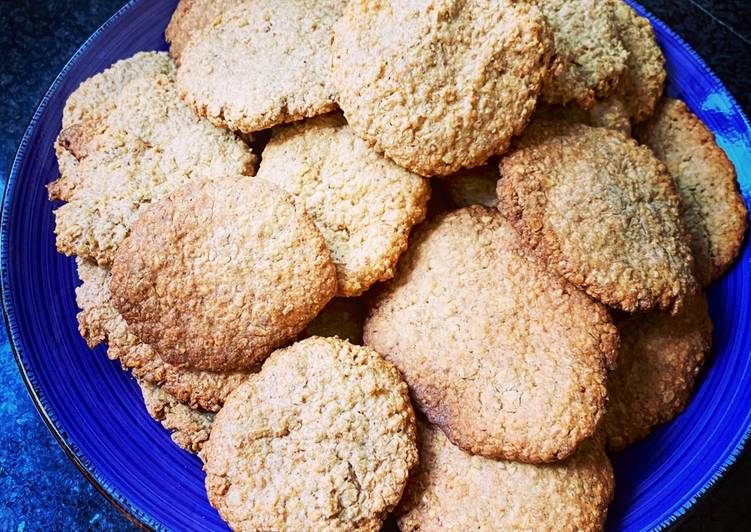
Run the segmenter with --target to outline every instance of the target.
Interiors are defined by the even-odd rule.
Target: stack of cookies
[[[76,258],[81,285],[76,292],[80,333],[92,347],[101,343],[139,381],[148,411],[167,428],[178,445],[201,456],[209,501],[236,530],[377,530],[392,511],[401,530],[602,529],[615,484],[608,455],[646,436],[655,425],[671,420],[685,407],[711,343],[712,326],[703,290],[729,269],[743,242],[748,217],[731,164],[705,125],[680,101],[664,97],[665,63],[649,23],[620,0],[349,0],[181,0],[166,32],[170,53],[141,52],[86,80],[68,99],[56,147],[61,177],[48,186],[55,209],[57,248]]]

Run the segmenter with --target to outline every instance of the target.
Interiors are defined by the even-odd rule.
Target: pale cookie
[[[275,129],[271,140],[265,148],[258,176],[280,186],[300,201],[325,238],[337,270],[338,295],[344,297],[360,295],[374,283],[392,278],[398,258],[406,248],[411,227],[425,218],[427,202],[430,196],[430,186],[427,180],[404,169],[373,151],[349,129],[341,114],[320,117]]]
[[[304,332],[304,336],[337,337],[356,345],[362,345],[362,330],[367,309],[364,302],[356,298],[335,298],[309,323]]]
[[[609,504],[614,494],[614,476],[611,464],[600,441],[587,441],[567,460],[553,464],[535,465],[506,461],[498,461],[468,454],[453,445],[440,430],[418,420],[418,442],[421,463],[410,479],[401,502],[396,511],[399,527],[403,532],[462,531],[539,531],[543,530],[598,531],[603,529]]]
[[[535,0],[552,31],[555,43],[554,66],[543,87],[542,97],[546,102],[556,104],[576,103],[586,109],[592,107],[598,98],[607,97],[615,88],[620,77],[626,68],[628,53],[624,48],[616,28],[612,5],[601,0]]]
[[[481,205],[493,208],[497,206],[496,186],[499,177],[497,164],[488,164],[483,166],[461,171],[441,179],[441,185],[445,191],[452,206],[456,208],[467,207],[473,205]]]
[[[659,308],[679,311],[685,299],[697,290],[692,257],[680,216],[680,198],[664,165],[646,148],[616,131],[577,124],[537,121],[530,126],[517,144],[516,149],[501,160],[501,178],[498,183],[499,209],[519,231],[522,241],[551,269],[602,302],[629,312]]]
[[[141,342],[129,329],[126,322],[113,306],[109,285],[111,276],[109,270],[86,261],[77,259],[79,277],[83,284],[76,289],[76,301],[81,310],[77,316],[81,334],[91,348],[103,343],[108,344],[107,354],[111,359],[119,361],[124,369],[130,369],[139,382],[147,382],[160,387],[180,402],[192,408],[215,412],[222,406],[226,397],[247,377],[247,373],[217,373],[179,369],[164,362],[150,346]]]
[[[284,191],[261,179],[226,178],[215,182],[204,182],[181,188],[147,208],[132,226],[130,235],[118,249],[112,269],[111,290],[115,306],[141,340],[153,347],[165,361],[180,367],[213,371],[248,370],[261,362],[272,350],[297,336],[336,293],[336,271],[324,239],[302,206],[296,206]]]
[[[148,205],[183,185],[202,179],[219,179],[228,176],[254,174],[255,157],[241,140],[199,118],[178,98],[172,77],[159,74],[133,80],[122,89],[115,106],[103,119],[71,126],[83,130],[71,138],[63,134],[69,152],[78,158],[74,175],[64,175],[50,186],[68,189],[67,203],[55,210],[57,247],[60,252],[84,257],[105,265],[110,265],[116,249],[127,235],[131,224]]]
[[[174,65],[166,53],[160,52],[140,52],[129,58],[116,62],[109,68],[83,81],[75,91],[68,97],[63,111],[62,130],[55,144],[55,149],[62,178],[48,185],[50,199],[68,201],[81,180],[77,174],[77,163],[83,154],[83,150],[89,139],[84,137],[93,135],[94,131],[92,124],[104,117],[115,108],[120,93],[128,83],[136,79],[145,78],[152,78],[158,75],[174,76]]]
[[[686,407],[690,400],[696,378],[711,347],[712,335],[712,324],[704,295],[700,294],[691,299],[680,314],[673,316],[658,312],[618,317],[617,323],[622,339],[617,369],[608,376],[609,406],[603,423],[609,449],[618,450],[648,435],[653,426],[670,421]]]
[[[154,385],[138,379],[138,384],[141,389],[145,405],[148,412],[155,420],[160,422],[165,429],[169,431],[172,439],[177,445],[186,450],[195,453],[199,452],[208,439],[215,414],[204,411],[195,410],[180,402],[173,396],[165,391],[162,387]]]
[[[453,442],[471,453],[526,462],[546,462],[565,458],[593,433],[605,410],[607,369],[614,364],[618,342],[617,332],[606,309],[564,281],[540,267],[523,249],[513,228],[497,211],[477,205],[448,214],[420,227],[400,266],[398,274],[375,299],[364,329],[364,341],[397,365],[404,375],[417,406],[433,424],[439,425]]]
[[[219,19],[224,12],[233,6],[242,4],[243,0],[180,0],[165,31],[165,39],[169,45],[169,53],[176,63],[180,65],[180,58],[182,51],[193,38],[200,36],[203,29],[220,23]]]
[[[713,133],[688,108],[683,101],[665,98],[658,106],[654,117],[636,129],[636,138],[651,148],[666,165],[675,183],[682,200],[682,218],[689,232],[691,245],[695,260],[697,278],[705,287],[724,274],[738,255],[747,229],[748,212],[738,186],[735,167],[722,149],[717,144]]]
[[[334,90],[331,84],[329,39],[332,25],[340,15],[344,2],[340,0],[320,0],[316,2],[304,2],[297,0],[255,0],[229,2],[212,24],[208,25],[181,48],[178,72],[178,86],[185,101],[200,115],[218,125],[245,132],[258,131],[275,125],[325,113],[335,109]]]
[[[656,40],[653,28],[647,19],[639,16],[631,7],[621,0],[610,0],[602,3],[612,5],[616,27],[621,40],[628,53],[627,67],[618,83],[616,93],[625,105],[634,123],[642,122],[651,116],[659,99],[663,92],[666,76],[664,56]]]
[[[343,340],[313,337],[272,353],[260,371],[233,393],[215,419],[210,437],[203,449],[208,497],[211,503],[234,530],[351,530],[378,531],[386,514],[394,508],[400,499],[411,468],[418,463],[414,416],[409,400],[408,391],[397,369],[370,348],[354,346]]]
[[[545,23],[538,9],[528,4],[509,0],[427,0],[420,2],[401,2],[377,0],[354,0],[346,6],[343,17],[335,24],[332,40],[333,82],[338,92],[337,101],[357,134],[400,165],[423,176],[444,175],[483,164],[492,155],[505,151],[513,135],[521,133],[534,109],[547,69],[551,44]]]

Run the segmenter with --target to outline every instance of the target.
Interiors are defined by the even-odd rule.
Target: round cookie
[[[592,107],[598,98],[607,97],[615,88],[620,77],[626,68],[628,53],[624,48],[616,28],[612,4],[600,0],[537,0],[533,3],[538,5],[553,34],[555,44],[554,65],[543,86],[542,97],[547,103],[562,104],[575,103],[586,109]]]
[[[325,238],[337,270],[338,296],[345,297],[360,295],[373,284],[393,277],[397,260],[406,248],[411,227],[425,218],[426,207],[430,194],[430,186],[426,179],[413,174],[374,152],[352,132],[340,114],[323,116],[274,129],[271,140],[265,148],[258,176],[282,187],[304,206]]]
[[[681,313],[675,316],[657,312],[618,317],[617,324],[622,337],[618,366],[608,377],[609,405],[603,424],[608,446],[611,450],[619,450],[632,443],[647,436],[653,426],[670,421],[686,407],[691,397],[695,380],[711,347],[712,335],[712,323],[709,315],[705,296],[701,293],[690,300]]]
[[[304,336],[337,337],[356,345],[362,345],[362,330],[367,309],[363,301],[355,298],[335,298],[309,323],[304,332]]]
[[[714,135],[688,108],[684,102],[666,97],[659,104],[653,118],[636,128],[635,135],[638,140],[652,149],[659,159],[665,163],[681,196],[683,221],[689,232],[691,247],[694,254],[697,278],[706,287],[726,272],[739,253],[748,224],[748,211],[739,190],[734,166],[725,153],[717,144]]]
[[[415,405],[456,444],[469,452],[496,458],[536,463],[564,459],[593,434],[605,410],[607,369],[614,364],[618,341],[617,332],[606,309],[558,277],[544,270],[523,249],[513,228],[496,210],[475,206],[452,212],[420,227],[401,263],[398,274],[374,300],[364,327],[364,341],[400,368],[410,388]]]
[[[506,461],[498,461],[468,454],[453,445],[440,430],[418,420],[418,441],[420,456],[420,464],[408,483],[404,496],[396,511],[399,528],[405,532],[417,531],[426,532],[449,530],[560,530],[599,531],[603,529],[608,507],[614,492],[614,475],[611,465],[600,441],[586,441],[573,456],[564,461],[551,464],[535,465]]]
[[[335,109],[334,90],[331,86],[329,36],[332,25],[340,15],[343,5],[342,0],[320,0],[316,2],[302,2],[298,0],[256,0],[252,2],[225,2],[213,24],[207,26],[182,46],[177,78],[182,97],[200,115],[218,125],[247,133],[264,129],[275,125],[325,113]]]
[[[272,353],[260,371],[233,393],[215,419],[210,437],[203,449],[208,499],[234,530],[365,530],[378,531],[386,514],[394,508],[400,499],[411,468],[418,462],[415,434],[415,421],[406,386],[396,368],[371,349],[354,346],[343,340],[313,337]]]
[[[160,422],[165,429],[169,431],[172,439],[178,446],[190,452],[197,453],[202,449],[203,445],[208,439],[215,414],[204,411],[195,410],[180,402],[162,388],[138,379],[138,384],[141,389],[146,409],[155,420]]]
[[[91,348],[103,343],[108,344],[107,353],[110,359],[118,360],[124,369],[131,369],[134,377],[140,382],[153,384],[191,408],[214,412],[222,406],[226,397],[247,377],[247,373],[240,372],[228,373],[218,373],[180,369],[164,362],[150,346],[141,342],[129,329],[126,322],[113,306],[109,285],[111,276],[109,270],[77,258],[78,275],[83,283],[76,290],[76,301],[81,310],[77,316],[80,333]]]
[[[104,265],[110,265],[116,249],[127,235],[133,222],[148,205],[183,185],[202,179],[219,179],[231,175],[252,175],[255,171],[255,157],[243,142],[227,131],[221,130],[196,116],[178,97],[172,76],[160,74],[134,79],[122,88],[112,108],[101,119],[82,122],[63,130],[61,138],[67,152],[77,158],[73,174],[65,174],[49,187],[53,196],[61,195],[54,190],[65,190],[65,198],[68,202],[55,210],[57,248],[62,253],[84,257]]]
[[[445,191],[452,206],[456,208],[467,207],[473,205],[481,205],[492,208],[497,206],[496,184],[499,177],[497,164],[488,164],[483,166],[461,171],[441,179],[440,184]]]
[[[398,164],[422,176],[444,175],[483,164],[490,156],[505,151],[512,136],[521,133],[534,109],[547,69],[551,44],[545,23],[538,9],[526,3],[503,0],[430,0],[417,3],[374,0],[355,0],[348,3],[343,16],[334,26],[332,50],[333,82],[337,90],[337,101],[356,133]]]
[[[500,161],[502,179],[498,183],[499,209],[519,231],[522,241],[550,268],[595,298],[611,306],[630,312],[660,308],[678,312],[686,298],[697,290],[692,257],[680,216],[680,198],[663,164],[649,150],[614,130],[560,122],[537,121],[530,126],[518,143],[515,150]]]
[[[302,206],[296,206],[285,192],[262,179],[226,178],[215,182],[203,182],[184,187],[148,207],[132,226],[130,235],[117,250],[112,269],[111,290],[115,306],[138,337],[154,348],[162,359],[179,367],[212,371],[248,370],[261,362],[272,350],[296,337],[336,293],[336,271],[324,239]]]
[[[610,0],[602,4],[612,4],[615,25],[621,40],[628,54],[627,67],[618,83],[616,93],[625,106],[634,123],[642,122],[651,116],[663,91],[666,78],[665,59],[655,37],[654,30],[647,19],[638,15],[631,7],[621,0]]]
[[[160,52],[139,52],[130,58],[119,61],[107,69],[83,81],[75,91],[68,97],[63,111],[62,130],[55,144],[55,149],[61,178],[47,185],[50,199],[68,201],[81,181],[77,173],[77,161],[83,156],[86,146],[95,132],[95,123],[116,108],[119,94],[127,84],[136,79],[151,78],[160,75],[174,76],[174,65],[166,53]]]

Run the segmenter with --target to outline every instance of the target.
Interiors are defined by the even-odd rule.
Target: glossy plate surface
[[[104,348],[89,350],[77,332],[74,290],[78,283],[74,260],[57,254],[54,245],[52,204],[47,201],[45,185],[59,176],[52,144],[58,132],[65,100],[83,79],[140,50],[166,49],[162,34],[177,0],[158,1],[136,0],[124,7],[86,42],[60,74],[41,103],[23,139],[7,185],[2,214],[2,284],[5,315],[19,366],[39,411],[70,457],[110,500],[143,525],[155,528],[221,530],[226,528],[205,497],[200,460],[175,446],[165,431],[145,412],[136,383],[106,356]],[[746,440],[751,422],[751,330],[748,326],[751,307],[751,251],[747,247],[734,269],[710,291],[711,312],[715,325],[715,348],[691,405],[677,420],[655,431],[650,438],[614,458],[617,475],[616,498],[610,509],[608,527],[613,530],[633,530],[668,526],[681,517],[731,465]],[[751,198],[751,127],[732,97],[693,51],[661,23],[650,16],[668,60],[669,94],[682,98],[714,132],[736,166],[746,202]]]

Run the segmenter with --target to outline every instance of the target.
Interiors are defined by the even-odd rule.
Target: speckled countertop
[[[0,331],[0,531],[40,530],[130,530],[135,528],[96,491],[65,456],[37,414],[22,382],[2,327]],[[0,175],[4,183],[22,134],[39,101],[54,78],[79,45],[122,5],[123,0],[100,0],[92,3],[70,0],[0,0],[0,94],[2,98],[0,105]],[[725,83],[747,113],[751,110],[751,0],[641,0],[644,5],[662,19],[694,47]],[[751,529],[751,505],[747,499],[751,489],[751,451],[746,450],[736,465],[681,526],[682,531]]]

